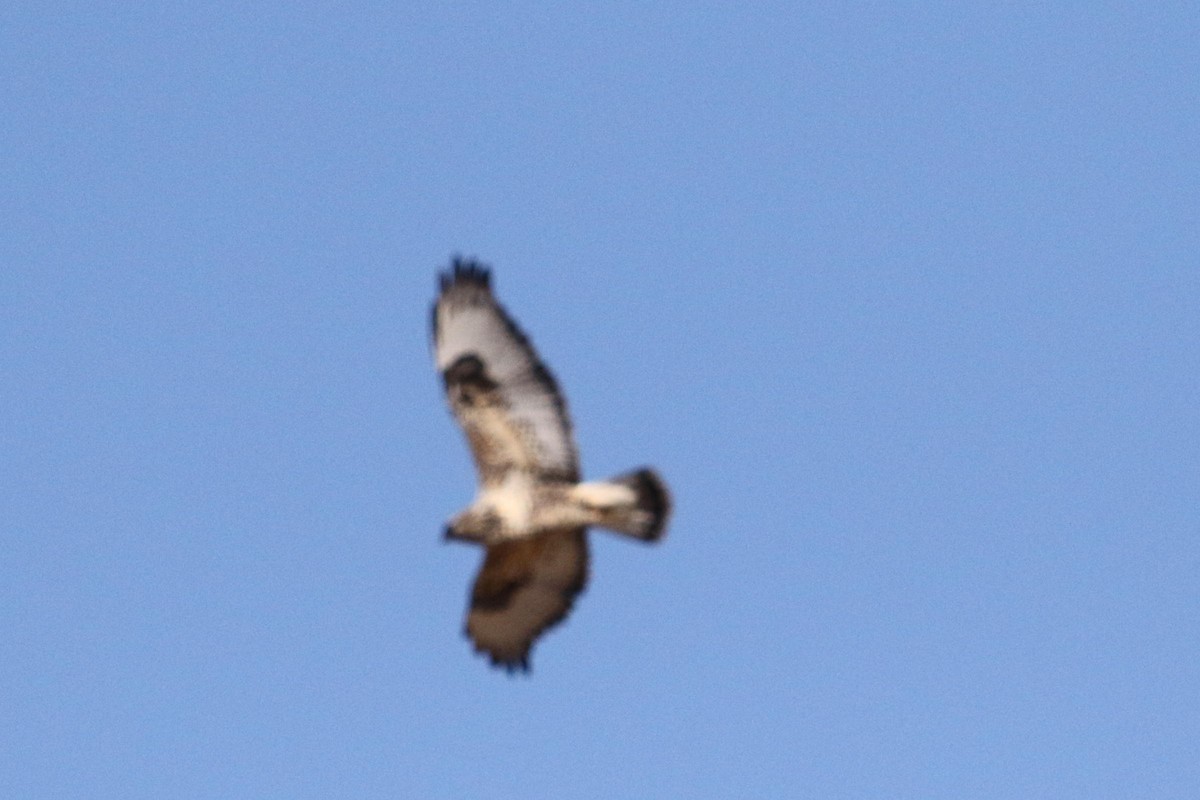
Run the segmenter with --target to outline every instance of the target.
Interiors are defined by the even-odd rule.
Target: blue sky
[[[23,798],[638,797],[1193,798],[1200,789],[1200,150],[1200,12],[1190,3],[1072,3],[1017,6],[949,3],[725,4],[225,4],[15,3],[0,11],[0,208],[0,795]],[[458,252],[493,265],[496,288],[567,389],[588,476],[652,462],[670,482],[678,505],[666,543],[652,549],[593,534],[593,581],[570,619],[537,646],[532,676],[512,680],[472,654],[459,629],[478,552],[440,543],[442,521],[470,499],[475,478],[429,362],[427,322],[436,271]]]

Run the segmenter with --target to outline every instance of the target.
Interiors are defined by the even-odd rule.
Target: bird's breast
[[[511,470],[499,484],[485,490],[481,499],[502,521],[505,529],[512,534],[521,535],[529,530],[533,512],[534,496],[533,480],[531,476],[518,470]]]

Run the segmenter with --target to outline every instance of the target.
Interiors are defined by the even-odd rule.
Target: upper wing
[[[576,597],[586,585],[588,556],[584,528],[575,528],[550,531],[533,537],[511,540],[489,546],[484,563],[475,581],[466,622],[466,633],[472,640],[476,650],[488,654],[493,664],[502,666],[510,671],[529,668],[529,653],[535,639],[544,631],[562,620],[569,612]]]
[[[484,484],[496,482],[511,468],[519,468],[542,476],[578,481],[578,460],[565,403],[555,381],[527,339],[491,294],[489,271],[474,263],[454,260],[453,271],[440,275],[440,293],[433,309],[432,331],[436,366],[442,375],[450,405],[467,437]]]

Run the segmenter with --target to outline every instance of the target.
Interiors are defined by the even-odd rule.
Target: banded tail
[[[594,512],[593,524],[647,542],[655,542],[662,538],[671,510],[671,498],[666,485],[654,471],[647,467],[618,475],[603,481],[579,484],[575,489],[575,497]]]

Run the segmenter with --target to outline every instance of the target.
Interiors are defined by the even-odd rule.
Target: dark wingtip
[[[490,289],[491,270],[485,264],[473,258],[456,255],[452,257],[449,269],[440,273],[438,277],[439,291],[444,292],[452,286],[459,284],[475,285],[485,289]]]
[[[528,655],[518,660],[510,661],[501,660],[492,655],[491,660],[491,666],[498,668],[503,668],[508,676],[512,676],[530,673],[530,665]]]
[[[432,303],[430,328],[433,339],[436,340],[438,333],[438,305],[449,290],[457,286],[474,287],[490,295],[491,271],[487,266],[475,259],[455,254],[452,258],[449,268],[438,273],[437,278],[439,298]],[[466,293],[469,297],[473,293]]]
[[[520,656],[515,658],[507,658],[473,642],[475,652],[486,657],[491,668],[502,670],[510,676],[531,673],[530,654],[528,650]],[[463,635],[470,640],[470,635],[464,626]]]

